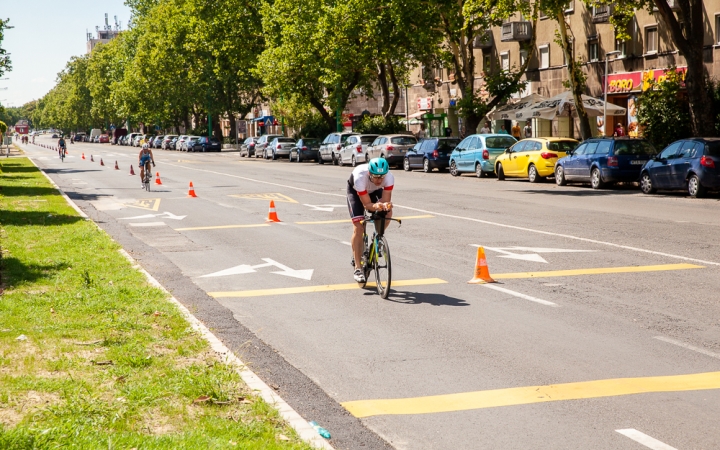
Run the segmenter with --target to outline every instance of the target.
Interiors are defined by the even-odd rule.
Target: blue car
[[[720,189],[720,138],[694,138],[674,142],[667,147],[657,156],[646,163],[641,170],[640,183],[641,190],[646,194],[651,194],[659,190],[687,190],[691,197],[703,197],[709,189]]]
[[[555,179],[557,185],[564,186],[568,181],[589,183],[593,189],[599,189],[616,182],[635,182],[639,180],[641,169],[657,152],[653,145],[644,139],[625,137],[612,137],[608,138],[595,138],[589,139],[580,144],[571,154],[558,160],[555,166]]]
[[[434,169],[441,171],[445,170],[449,165],[450,154],[460,141],[458,138],[428,138],[422,140],[406,153],[403,164],[404,171],[421,168],[426,173],[430,172]]]
[[[218,139],[214,137],[200,137],[197,141],[193,142],[191,150],[194,152],[198,152],[199,151],[204,152],[215,151],[220,152],[222,147]]]
[[[495,172],[495,159],[508,148],[518,142],[515,138],[506,134],[475,134],[467,137],[459,143],[450,156],[450,173],[454,176],[459,176],[462,172],[470,173],[474,172],[478,178],[485,177]]]

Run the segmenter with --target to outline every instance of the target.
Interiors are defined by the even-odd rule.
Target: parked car
[[[320,140],[315,138],[301,138],[296,143],[291,150],[289,157],[290,162],[294,161],[299,162],[311,159],[317,161],[319,157]]]
[[[449,167],[450,155],[460,142],[459,138],[426,138],[418,142],[412,149],[408,150],[405,156],[403,164],[404,170],[408,171],[421,168],[426,173],[430,172],[434,169],[438,169],[439,171],[443,171]]]
[[[641,138],[619,137],[611,137],[609,138],[594,138],[586,140],[575,149],[572,154],[558,160],[555,166],[555,175],[556,183],[561,186],[571,181],[590,183],[593,189],[600,189],[610,183],[619,182],[632,182],[639,181],[641,170],[647,161],[657,154],[656,149],[647,141]]]
[[[647,162],[641,170],[640,181],[641,190],[646,194],[651,194],[659,190],[687,190],[690,196],[698,198],[705,196],[708,190],[715,190],[720,189],[720,138],[695,138],[673,142],[658,155]]]
[[[284,136],[273,134],[266,135],[260,136],[256,143],[255,148],[255,152],[254,156],[257,158],[265,158],[265,149],[274,138],[278,137],[282,137]]]
[[[392,135],[386,135],[377,137],[375,141],[368,147],[366,155],[368,160],[378,157],[385,158],[390,166],[403,164],[404,159],[406,152],[417,144],[417,139],[411,135],[396,134]]]
[[[454,176],[458,176],[464,172],[475,172],[477,177],[485,177],[495,172],[495,160],[500,155],[509,147],[515,144],[518,141],[513,137],[506,134],[475,134],[467,137],[460,142],[450,155],[450,173]]]
[[[174,147],[173,148],[178,151],[182,151],[184,142],[191,136],[185,135],[180,135],[177,140]]]
[[[85,138],[86,134],[84,132],[80,132],[75,134],[74,139],[77,142],[83,142]],[[54,134],[52,136],[53,138],[57,136],[58,135]]]
[[[280,157],[289,157],[290,151],[295,145],[295,140],[291,138],[285,137],[275,137],[265,149],[265,159],[270,159],[274,160]]]
[[[258,138],[254,137],[249,137],[240,145],[240,157],[247,157],[254,156],[255,152],[255,146]]]
[[[131,142],[131,146],[136,147],[140,147],[140,141],[144,139],[145,139],[145,135],[141,134],[137,134],[133,139]]]
[[[151,149],[152,148],[157,149],[161,148],[162,141],[164,137],[164,135],[158,135],[153,138],[150,142]]]
[[[165,135],[162,140],[161,143],[160,148],[164,150],[169,150],[170,148],[169,146],[172,140],[178,137],[177,135]]]
[[[103,134],[98,137],[98,142],[101,143],[108,143],[110,142],[110,138],[109,135],[105,134]]]
[[[378,135],[374,134],[363,134],[359,135],[354,135],[347,138],[338,155],[338,161],[339,165],[350,164],[353,168],[359,163],[367,162],[365,157],[368,151],[368,147],[377,139]]]
[[[359,133],[346,132],[330,133],[323,141],[320,146],[318,164],[324,164],[324,162],[331,162],[336,165],[338,164],[337,156],[348,137],[353,135],[357,135]]]
[[[195,148],[194,146],[197,141],[199,141],[200,137],[201,136],[189,136],[188,138],[183,141],[181,149],[182,151],[191,152],[195,152]]]
[[[507,177],[526,178],[532,183],[543,181],[549,176],[553,176],[556,162],[570,153],[576,148],[579,142],[573,139],[556,137],[548,138],[531,138],[521,140],[508,149],[495,160],[495,172],[499,180],[503,180]]]
[[[173,138],[169,144],[168,145],[168,149],[173,150],[177,150],[177,146],[179,139],[180,141],[180,136],[176,136],[178,137]]]
[[[219,141],[216,137],[201,137],[196,141],[192,141],[192,152],[200,151],[205,152],[215,151],[220,152],[222,147]]]

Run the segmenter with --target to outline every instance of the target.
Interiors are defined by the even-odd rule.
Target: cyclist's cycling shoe
[[[360,269],[356,269],[354,273],[354,278],[356,282],[361,283],[366,282],[366,279],[364,274],[362,270]]]

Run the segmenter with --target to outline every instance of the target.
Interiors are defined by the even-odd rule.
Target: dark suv
[[[196,152],[200,151],[205,152],[215,151],[220,152],[222,147],[218,139],[214,137],[200,137],[197,141],[193,142],[192,147],[192,151]]]
[[[600,189],[610,183],[619,182],[635,182],[639,180],[641,169],[657,152],[653,145],[641,138],[619,137],[612,137],[608,138],[591,138],[581,143],[571,154],[558,160],[555,166],[555,178],[557,185],[563,186],[569,181],[590,183],[593,189]]]
[[[450,155],[460,142],[459,138],[428,138],[422,140],[406,153],[403,163],[404,170],[408,171],[415,169],[422,168],[425,173],[429,172],[436,168],[440,171],[446,170],[449,166]]]

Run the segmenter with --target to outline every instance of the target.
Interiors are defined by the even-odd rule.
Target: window
[[[479,139],[480,138],[475,137],[471,137],[467,144],[465,148],[469,150],[471,150],[479,148],[483,145],[482,144]]]
[[[660,159],[674,159],[679,149],[682,145],[684,141],[679,141],[681,142],[676,142],[672,144],[663,151],[659,156]]]
[[[517,143],[510,148],[514,152],[522,152],[526,150],[526,148],[530,142],[531,141],[529,141],[524,140]]]
[[[500,57],[501,63],[501,68],[506,71],[510,69],[510,57],[509,52],[503,52],[505,53],[501,53]]]
[[[509,147],[518,142],[513,138],[509,136],[501,136],[499,137],[490,137],[486,138],[486,142],[487,148],[492,149],[504,149]]]
[[[686,141],[679,153],[678,158],[694,158],[696,154],[696,149],[695,151],[696,146],[696,142],[694,141]]]
[[[371,144],[376,138],[376,136],[371,135],[369,136],[362,136],[360,139],[363,144]]]
[[[401,137],[395,137],[391,138],[391,142],[392,144],[401,145],[413,145],[417,143],[417,141],[415,137],[407,136],[403,136]]]
[[[558,141],[554,142],[548,142],[547,146],[549,150],[558,151],[569,152],[573,150],[577,147],[578,143],[574,141]]]
[[[528,55],[526,50],[520,50],[520,64],[521,66],[525,64]]]
[[[597,148],[595,152],[596,155],[605,155],[609,154],[612,144],[612,142],[608,140],[604,141],[601,141]]]
[[[425,139],[421,144],[421,148],[423,153],[427,153],[433,151],[438,140],[434,139]]]
[[[491,72],[492,66],[491,67],[492,62],[491,55],[489,52],[483,52],[483,70],[486,72]]]
[[[626,41],[620,40],[616,40],[615,43],[615,50],[620,52],[617,56],[617,58],[621,58],[626,56]]]
[[[569,0],[568,4],[566,6],[564,11],[565,13],[569,13],[574,11],[574,0]]]
[[[653,53],[657,53],[658,49],[658,30],[657,26],[656,26],[646,28],[645,33],[646,43],[646,48],[645,54]]]
[[[539,52],[540,68],[548,68],[550,65],[549,49],[549,45],[546,45],[539,47]]]
[[[587,144],[580,144],[582,145],[578,146],[574,153],[574,155],[584,155],[587,149]]]
[[[591,155],[595,154],[597,148],[599,144],[599,142],[589,142],[587,146],[585,152],[586,155]]]
[[[597,5],[592,7],[592,16],[594,17],[606,15],[609,13],[609,9],[608,5]]]
[[[458,139],[446,139],[441,141],[440,141],[438,145],[438,150],[445,151],[452,151],[458,145],[459,141]]]
[[[719,14],[715,16],[715,40],[716,44],[720,45],[720,14]]]
[[[599,60],[599,44],[598,40],[590,40],[592,41],[588,41],[588,57],[589,61],[593,62]]]

